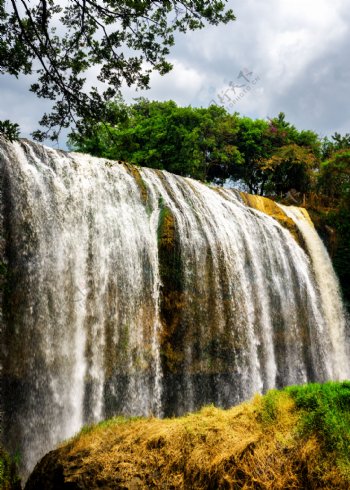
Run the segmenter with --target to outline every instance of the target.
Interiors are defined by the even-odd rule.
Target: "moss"
[[[158,245],[159,267],[161,283],[162,285],[160,293],[160,311],[163,328],[162,328],[160,340],[163,364],[163,368],[165,375],[168,371],[175,372],[179,370],[184,358],[183,354],[184,326],[182,322],[182,314],[185,304],[185,298],[183,288],[183,272],[181,260],[181,251],[179,239],[176,228],[175,218],[170,208],[166,206],[162,198],[159,198]]]
[[[0,490],[21,490],[21,484],[20,479],[17,473],[17,465],[15,461],[0,447]]]
[[[163,293],[168,292],[181,290],[182,280],[181,258],[179,241],[176,233],[175,220],[170,208],[166,206],[161,198],[159,198],[159,216],[157,233],[158,237],[158,248],[160,268],[160,274],[163,286]]]
[[[128,172],[132,175],[139,189],[141,199],[147,210],[149,211],[150,202],[149,198],[148,189],[146,184],[142,178],[140,172],[136,166],[130,164],[124,163],[125,167],[126,167]]]
[[[159,204],[160,210],[157,234],[158,232],[158,244],[160,248],[164,248],[169,252],[173,251],[176,237],[175,234],[175,220],[173,215],[169,207],[165,206],[162,198],[159,198]]]

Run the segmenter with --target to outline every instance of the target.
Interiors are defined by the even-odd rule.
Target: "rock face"
[[[270,200],[240,194],[232,190],[211,188],[199,182],[162,172],[54,150],[26,141],[11,143],[0,140],[0,285],[3,298],[0,321],[2,338],[0,353],[5,443],[10,453],[20,452],[23,474],[27,474],[43,454],[74,434],[85,424],[98,421],[116,414],[174,416],[198,409],[207,404],[229,407],[270,388],[309,381],[345,378],[350,376],[343,322],[327,321],[334,315],[324,315],[328,304],[342,304],[336,289],[328,290],[328,281],[317,281],[314,263],[295,239],[302,243],[298,229],[284,211]]]
[[[281,225],[289,231],[298,243],[302,246],[304,246],[303,240],[298,228],[293,220],[285,214],[285,212],[272,200],[262,196],[248,194],[242,191],[240,194],[244,202],[250,207],[257,210],[262,212],[272,217],[278,221]]]
[[[42,458],[39,465],[35,467],[34,471],[28,480],[25,488],[32,489],[60,490],[66,488],[70,488],[64,480],[63,466],[60,462],[61,451],[56,450],[50,452]],[[80,488],[72,486],[71,488]]]

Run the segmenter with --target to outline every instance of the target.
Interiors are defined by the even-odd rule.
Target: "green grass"
[[[350,481],[350,381],[343,382],[328,382],[323,384],[317,383],[288,387],[280,391],[270,390],[264,397],[260,417],[262,422],[266,424],[273,424],[276,419],[281,398],[283,395],[287,395],[295,402],[295,411],[298,412],[299,419],[296,430],[300,438],[306,440],[313,436],[317,439],[323,455],[332,454],[339,470]]]
[[[326,451],[331,452],[336,452],[342,465],[350,463],[350,381],[340,382],[341,383],[331,382],[323,384],[310,384],[302,386],[295,386],[284,389],[295,400],[296,408],[301,411],[300,429],[303,435],[307,436],[314,432]]]

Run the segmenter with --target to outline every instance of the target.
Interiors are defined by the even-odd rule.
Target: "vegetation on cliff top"
[[[84,429],[74,438],[58,449],[45,456],[28,481],[26,489],[85,488],[140,488],[249,489],[325,488],[346,489],[350,487],[350,382],[315,384],[270,391],[264,396],[257,396],[251,401],[229,410],[222,410],[211,406],[204,408],[199,412],[174,419],[127,419],[118,417]],[[55,486],[56,480],[63,486]]]
[[[88,119],[70,137],[71,144],[78,150],[97,156],[120,160],[153,168],[164,169],[177,174],[209,181],[222,181],[228,178],[239,179],[246,185],[250,193],[283,192],[293,187],[304,192],[312,179],[312,170],[317,167],[321,144],[316,134],[311,131],[298,131],[294,126],[287,122],[283,113],[270,120],[254,120],[250,118],[228,113],[225,108],[212,105],[208,108],[180,107],[173,101],[162,102],[150,101],[141,98],[129,106],[118,100],[108,105],[111,116],[109,124],[97,123]]]

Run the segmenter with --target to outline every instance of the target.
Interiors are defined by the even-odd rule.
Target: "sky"
[[[135,97],[144,96],[153,100],[173,100],[183,106],[207,107],[212,103],[225,106],[228,111],[255,118],[270,118],[283,111],[286,115],[286,119],[300,129],[310,129],[316,131],[321,137],[337,133],[350,133],[350,11],[347,0],[264,0],[231,0],[227,3],[236,16],[236,21],[227,25],[209,26],[202,30],[176,35],[176,44],[169,57],[174,66],[173,72],[162,77],[154,73],[151,78],[151,89],[145,92],[136,92],[133,88],[123,87],[123,97],[130,104]],[[49,104],[27,91],[31,81],[25,76],[18,80],[7,75],[0,75],[0,119],[9,119],[20,124],[22,137],[30,137],[30,133],[38,127],[37,123],[44,111],[49,109]],[[66,143],[64,135],[58,145],[64,149]]]

